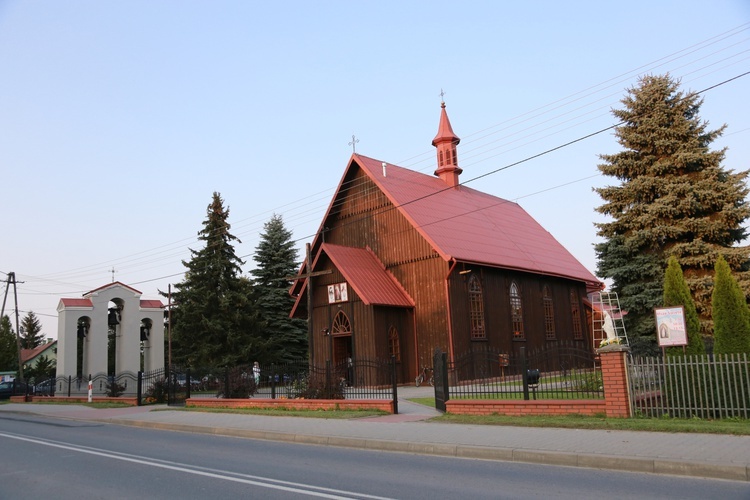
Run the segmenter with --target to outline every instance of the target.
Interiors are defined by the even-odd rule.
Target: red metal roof
[[[384,177],[381,161],[353,154],[347,171],[357,165],[371,178],[398,209],[446,261],[455,260],[567,278],[585,282],[589,289],[601,289],[601,282],[529,214],[516,203],[478,191],[466,186],[451,188],[438,178],[389,164]]]
[[[63,298],[59,300],[64,307],[85,307],[92,308],[93,304],[90,299],[80,298]]]
[[[321,247],[321,252],[326,254],[341,273],[347,282],[366,305],[384,305],[400,307],[414,307],[414,302],[391,273],[387,271],[382,263],[370,249],[355,248],[323,243]]]
[[[47,350],[56,346],[57,340],[36,346],[38,347],[32,349],[21,349],[21,356],[22,364],[32,360]]]
[[[437,146],[438,143],[447,141],[451,143],[459,144],[460,140],[453,131],[452,127],[445,108],[445,104],[444,101],[441,105],[441,113],[438,132],[432,142],[432,146]]]
[[[149,300],[143,299],[145,300],[140,300],[140,308],[143,309],[159,309],[163,308],[163,303],[159,300]]]

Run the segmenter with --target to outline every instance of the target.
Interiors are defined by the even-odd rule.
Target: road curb
[[[119,419],[96,419],[96,421],[135,427],[242,438],[362,449],[475,459],[574,467],[631,472],[660,474],[740,481],[750,481],[750,465],[721,464],[689,461],[616,456],[553,451],[490,447],[386,440],[350,437],[312,435],[232,428],[212,427],[188,424],[180,424]]]

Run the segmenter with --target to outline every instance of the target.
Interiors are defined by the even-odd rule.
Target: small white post
[[[92,403],[92,399],[93,385],[92,380],[89,380],[88,383],[88,403]]]

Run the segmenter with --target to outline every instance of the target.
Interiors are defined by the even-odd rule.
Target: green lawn
[[[89,407],[94,408],[118,408],[131,407],[132,405],[124,403],[112,402],[91,402],[93,403],[82,402],[56,401],[53,399],[48,400],[23,403],[23,404],[36,405],[76,405]]]
[[[651,432],[689,433],[750,435],[750,420],[734,418],[721,420],[664,418],[631,418],[627,419],[607,418],[603,416],[591,417],[575,415],[563,416],[528,416],[516,417],[496,415],[484,416],[474,416],[447,414],[429,419],[434,422],[479,425],[496,425],[526,427],[540,427],[586,429],[623,430]],[[274,416],[289,416],[315,418],[344,419],[361,418],[386,415],[387,413],[375,410],[333,410],[329,411],[319,410],[253,409],[219,408],[183,408],[169,407],[164,410],[195,411]],[[129,406],[116,403],[74,403],[95,408],[111,408]],[[415,398],[410,401],[427,406],[434,407],[434,398]],[[71,403],[50,401],[30,404],[73,404]]]
[[[541,427],[587,429],[624,430],[654,432],[750,435],[750,419],[734,419],[713,420],[694,418],[689,419],[667,418],[632,418],[624,419],[600,417],[590,417],[577,415],[544,417],[540,416],[524,416],[518,417],[497,415],[485,416],[475,416],[446,414],[430,420],[435,422],[480,425],[496,425],[526,427]],[[429,406],[434,407],[434,398],[416,398],[409,401]]]
[[[298,410],[286,409],[232,408],[182,408],[170,407],[163,409],[171,411],[177,410],[182,411],[221,413],[274,416],[288,416],[314,418],[341,419],[349,419],[388,415],[389,413],[379,410]]]

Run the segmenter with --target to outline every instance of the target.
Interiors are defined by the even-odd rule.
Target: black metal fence
[[[697,417],[702,418],[728,418],[735,417],[746,418],[750,417],[750,360],[747,354],[718,355],[660,357],[640,357],[630,356],[628,360],[629,380],[632,410],[635,415],[651,417],[667,416],[685,418]]]
[[[484,347],[478,347],[457,356],[451,364],[447,362],[445,367],[448,389],[445,400],[454,399],[599,399],[604,397],[601,371],[596,354],[574,344],[556,343],[541,349],[528,352],[522,346],[517,354]],[[440,368],[436,368],[436,378]]]
[[[233,398],[258,397],[262,398],[351,399],[392,399],[394,391],[394,365],[392,361],[372,360],[355,360],[336,365],[329,363],[322,366],[310,365],[307,360],[278,364],[243,365],[230,368],[193,368],[189,373],[190,398],[210,397]]]
[[[395,364],[392,360],[355,360],[337,365],[329,363],[323,366],[312,366],[306,359],[294,362],[281,364],[242,365],[231,367],[196,367],[189,369],[174,366],[171,372],[160,370],[140,374],[139,404],[166,403],[173,405],[184,405],[187,398],[250,398],[293,399],[297,398],[314,399],[392,399],[396,405]]]

